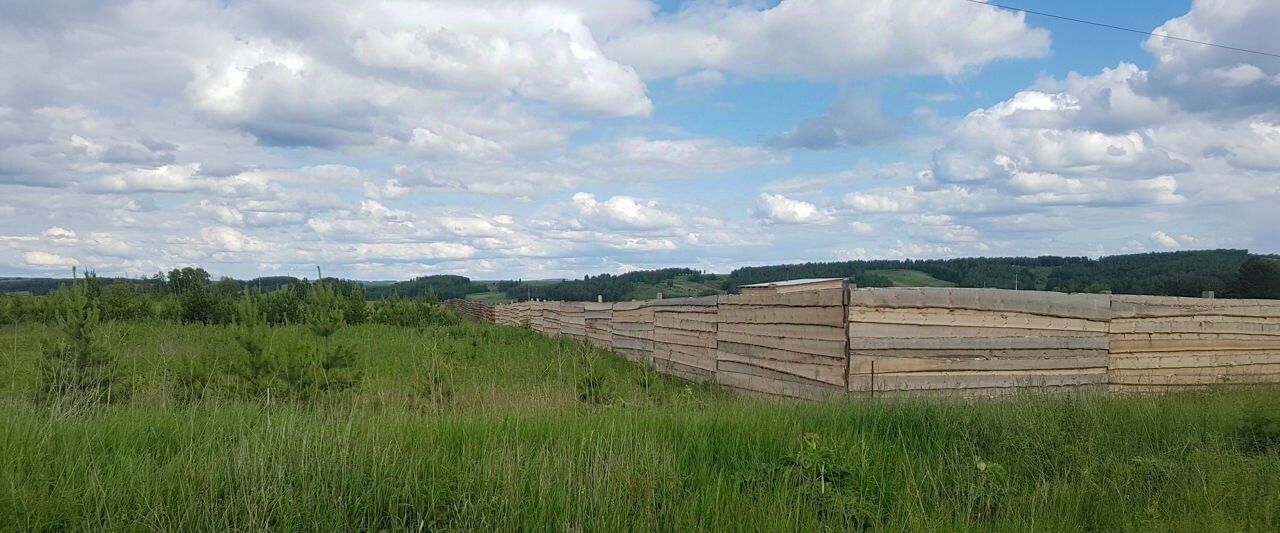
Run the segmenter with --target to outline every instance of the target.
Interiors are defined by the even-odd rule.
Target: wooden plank
[[[839,357],[842,361],[846,353],[846,343],[840,340],[814,339],[787,337],[777,337],[722,331],[717,333],[717,340],[720,345],[730,344],[741,345],[748,345],[829,357]]]
[[[846,320],[845,312],[843,306],[807,307],[742,306],[722,306],[719,310],[718,321],[722,323],[745,323],[749,324],[788,323],[797,323],[843,327]]]
[[[1095,384],[1060,386],[1045,386],[1033,388],[1011,388],[1007,387],[989,388],[941,389],[926,389],[879,391],[872,394],[868,392],[850,393],[860,397],[872,397],[883,400],[904,399],[926,399],[964,401],[1003,398],[1010,398],[1029,395],[1038,396],[1046,395],[1053,396],[1081,396],[1102,394],[1108,392],[1108,384]]]
[[[1109,338],[1105,336],[1071,337],[978,337],[959,339],[948,337],[937,338],[927,337],[887,338],[850,337],[849,342],[849,350],[873,350],[912,349],[935,350],[957,349],[978,350],[1036,350],[1063,349],[1084,350],[1109,349]]]
[[[653,351],[653,341],[646,339],[639,339],[615,335],[611,338],[611,344],[616,348],[650,351]]]
[[[656,319],[654,324],[656,328],[709,332],[714,333],[717,329],[717,323],[713,320],[694,320],[682,319],[675,317],[664,317],[659,315]]]
[[[957,371],[1002,371],[1025,370],[1046,370],[1096,368],[1105,368],[1109,365],[1106,351],[1082,351],[1080,355],[1069,357],[962,358],[916,357],[880,357],[856,355],[850,355],[850,375],[875,373]]]
[[[1122,295],[1113,295],[1111,305],[1114,318],[1164,317],[1206,315],[1254,317],[1280,317],[1280,302],[1273,300],[1244,300]]]
[[[1199,315],[1190,317],[1135,319],[1125,319],[1112,321],[1111,334],[1146,333],[1199,333],[1246,334],[1280,336],[1280,318],[1240,317],[1225,317]]]
[[[746,363],[731,361],[718,361],[716,373],[716,382],[725,386],[783,396],[819,400],[829,399],[844,396],[845,392],[842,387],[837,387],[824,383],[811,380],[807,380],[766,368]]]
[[[718,305],[719,299],[715,294],[711,296],[697,297],[669,298],[658,300],[652,300],[648,301],[651,306],[658,307],[714,307]]]
[[[966,309],[982,311],[1007,311],[1056,317],[1075,318],[1099,321],[1111,320],[1110,299],[1108,295],[1083,294],[1068,294],[1039,291],[1019,291],[996,289],[928,288],[874,288],[870,289],[850,289],[849,306],[865,307]]]
[[[703,358],[714,361],[717,356],[717,347],[694,346],[675,344],[659,343],[655,343],[655,350],[660,349],[669,352],[682,354],[688,357]]]
[[[736,353],[743,351],[741,346],[733,345],[721,345],[717,352],[717,361],[742,363],[770,369],[777,372],[842,387],[847,379],[847,363],[842,359],[821,357],[780,350],[764,351],[756,350],[751,354]]]
[[[674,330],[660,329],[655,331],[654,340],[658,342],[694,346],[709,347],[714,348],[717,343],[717,337],[715,333],[711,332],[696,332],[681,330]]]
[[[695,315],[715,315],[717,312],[717,306],[654,306],[653,309],[655,316],[659,315],[668,314]]]
[[[753,306],[787,307],[844,306],[844,290],[822,290],[820,291],[809,291],[786,294],[730,295],[720,295],[719,300],[719,306],[740,306],[744,305]]]
[[[1028,355],[1045,358],[1089,356],[1093,354],[1107,355],[1107,350],[1102,348],[1090,350],[1048,349],[1021,350],[1017,349],[978,349],[949,348],[924,350],[914,349],[894,349],[850,350],[851,355],[917,358],[990,359],[1028,357]]]
[[[1112,353],[1190,351],[1236,350],[1280,350],[1280,340],[1271,337],[1230,334],[1120,334],[1111,336],[1110,349]]]
[[[670,352],[668,356],[663,358],[668,361],[681,364],[691,368],[698,368],[710,373],[714,372],[716,365],[717,359],[713,357],[694,357],[678,352]]]
[[[638,314],[636,315],[620,314],[616,312],[611,319],[612,322],[617,323],[628,323],[653,324],[653,315],[644,315]]]
[[[1280,383],[1280,371],[1273,373],[1241,374],[1233,374],[1225,372],[1208,372],[1200,374],[1144,374],[1112,373],[1111,380],[1112,385],[1188,385],[1242,384]]]
[[[748,335],[762,338],[823,340],[844,342],[846,335],[844,328],[819,325],[795,324],[753,324],[721,323],[717,329],[718,333],[728,333],[736,335]]]
[[[1133,376],[1144,375],[1167,376],[1227,375],[1272,374],[1280,374],[1280,363],[1265,362],[1256,364],[1222,365],[1178,368],[1138,369],[1127,369],[1113,368],[1112,373],[1117,376]]]
[[[873,383],[876,391],[931,389],[1004,388],[1068,387],[1086,385],[1104,385],[1108,383],[1108,374],[1105,368],[1085,369],[1016,371],[991,372],[979,371],[895,373],[875,374],[873,381],[870,375],[860,375],[849,380],[850,392],[870,391]]]
[[[872,308],[851,306],[848,310],[848,317],[850,322],[873,324],[902,324],[986,328],[1011,328],[1031,330],[1058,331],[1088,331],[1106,333],[1110,331],[1107,322],[1082,319],[1054,317],[1006,311],[977,311],[968,309],[908,308]]]
[[[935,325],[880,324],[849,323],[849,336],[870,337],[940,337],[961,338],[984,337],[1097,337],[1106,338],[1106,332],[1057,330],[1021,329],[1011,327],[1005,328],[966,327]]]
[[[1199,368],[1219,366],[1230,366],[1264,364],[1280,364],[1280,352],[1246,353],[1225,353],[1212,354],[1202,353],[1189,355],[1184,352],[1170,352],[1172,353],[1134,355],[1130,354],[1114,355],[1110,358],[1109,366],[1114,369],[1160,369],[1183,368]]]

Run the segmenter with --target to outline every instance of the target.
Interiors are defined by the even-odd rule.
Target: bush
[[[125,282],[116,282],[109,285],[95,303],[101,311],[103,320],[132,320],[146,318],[153,316],[153,310],[149,298],[139,292],[134,284]]]
[[[298,401],[310,401],[324,394],[348,390],[358,385],[362,377],[354,367],[356,354],[353,348],[341,345],[330,346],[326,335],[324,347],[314,346],[300,339],[273,338],[264,313],[260,311],[254,299],[245,297],[237,303],[232,336],[239,348],[222,366],[228,391],[232,396],[247,399]],[[199,383],[199,374],[193,373],[193,381]],[[180,386],[190,386],[181,381]]]
[[[421,300],[411,300],[401,299],[394,296],[385,300],[370,303],[368,321],[373,323],[396,326],[419,327],[440,325],[444,326],[457,324],[461,322],[460,316],[455,312],[437,304]]]
[[[342,327],[345,323],[346,314],[341,295],[330,284],[320,283],[311,287],[308,292],[305,307],[306,322],[313,333],[322,338],[327,339]]]
[[[124,399],[128,392],[118,380],[114,360],[105,343],[100,328],[100,314],[98,309],[90,305],[87,290],[82,284],[69,289],[59,289],[52,300],[57,307],[57,325],[60,335],[44,345],[41,363],[39,387],[36,394],[37,401],[73,409],[88,408]]]
[[[231,298],[217,294],[205,287],[201,286],[182,293],[179,297],[181,309],[181,320],[188,323],[217,324],[226,324],[231,322],[234,311]]]

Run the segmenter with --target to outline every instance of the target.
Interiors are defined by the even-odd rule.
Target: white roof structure
[[[744,285],[740,286],[741,293],[785,293],[812,290],[819,290],[843,288],[845,282],[844,278],[806,278]]]

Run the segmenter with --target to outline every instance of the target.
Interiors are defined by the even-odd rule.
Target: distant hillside
[[[0,294],[22,294],[45,295],[57,290],[59,286],[71,284],[72,278],[13,278],[0,278]],[[108,278],[104,277],[97,280],[105,287],[115,283],[129,283],[143,285],[154,291],[158,285],[156,281],[125,278]]]
[[[465,298],[470,294],[486,292],[490,290],[489,284],[474,282],[465,276],[447,275],[433,275],[415,278],[411,280],[365,287],[366,299],[380,299],[394,296],[402,298],[421,298],[434,297],[440,300],[456,298]]]
[[[1098,259],[1053,256],[998,258],[969,258],[926,260],[884,260],[811,263],[740,268],[729,274],[730,291],[741,285],[782,279],[814,277],[847,277],[862,286],[880,286],[886,276],[895,285],[941,286],[937,282],[963,287],[1013,288],[1073,292],[1099,292],[1109,290],[1115,293],[1185,296],[1198,296],[1204,291],[1214,291],[1222,295],[1229,294],[1243,264],[1250,259],[1265,257],[1250,255],[1247,250],[1206,250],[1109,256]]]
[[[859,278],[855,279],[855,283],[861,286],[923,287],[955,287],[955,283],[935,278],[927,273],[916,270],[907,270],[868,270]],[[890,283],[868,283],[867,280],[878,276],[885,278]]]
[[[593,301],[601,294],[607,302],[655,298],[659,292],[668,298],[733,293],[742,285],[799,278],[845,278],[862,287],[980,287],[1071,292],[1105,292],[1196,297],[1206,290],[1224,297],[1280,298],[1280,256],[1251,254],[1246,250],[1225,249],[1121,255],[1099,258],[1050,256],[825,262],[745,267],[724,275],[710,274],[684,267],[591,276],[573,280],[479,281],[456,275],[429,275],[406,281],[348,282],[362,284],[366,299],[400,298],[466,298],[491,303],[530,299]],[[0,293],[46,294],[72,281],[68,278],[0,278]],[[268,293],[283,287],[304,284],[308,280],[275,275],[243,281],[224,278],[218,281],[219,290],[261,290]],[[159,279],[98,278],[103,285],[125,282],[141,285],[144,291],[166,291],[166,283]]]
[[[1200,296],[1203,291],[1213,291],[1220,296],[1271,297],[1265,281],[1249,281],[1241,286],[1242,266],[1251,260],[1265,264],[1277,264],[1273,256],[1249,254],[1247,250],[1228,249],[1120,255],[1100,258],[1047,256],[1036,257],[968,258],[925,260],[878,260],[791,264],[739,268],[726,276],[701,273],[687,269],[667,269],[595,276],[537,287],[519,284],[505,291],[509,299],[543,298],[553,300],[590,301],[602,294],[607,302],[654,298],[659,291],[666,297],[693,296],[737,291],[741,285],[798,278],[846,278],[861,287],[949,287],[998,288],[1071,292],[1103,292],[1179,296]]]
[[[661,291],[665,297],[696,296],[720,293],[722,289],[722,278],[686,268],[669,268],[656,270],[630,272],[619,275],[604,274],[556,283],[499,282],[508,298],[516,300],[533,299],[576,301],[595,301],[598,295],[609,301],[624,301],[634,299],[653,298]]]

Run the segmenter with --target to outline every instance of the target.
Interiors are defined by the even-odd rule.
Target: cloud
[[[846,194],[843,200],[846,205],[858,212],[865,213],[896,213],[912,209],[910,202],[884,194],[857,192]]]
[[[725,77],[721,72],[714,70],[704,70],[683,75],[676,78],[674,82],[677,87],[684,90],[709,90],[717,88],[725,83]]]
[[[392,5],[385,14],[375,14],[380,26],[359,28],[352,44],[354,58],[366,66],[389,71],[400,71],[433,84],[468,90],[508,90],[532,98],[574,106],[585,111],[614,115],[647,115],[653,108],[634,69],[608,59],[599,50],[588,27],[570,11],[541,6],[480,11],[455,5]]]
[[[866,97],[852,96],[839,99],[824,115],[805,121],[771,140],[770,144],[781,147],[811,149],[818,150],[862,146],[881,142],[900,135],[903,129],[898,119],[888,117],[883,114],[878,100]]]
[[[782,224],[822,224],[830,222],[832,218],[831,214],[811,203],[786,197],[782,195],[760,193],[757,214],[761,219],[771,223]]]
[[[757,146],[742,146],[713,138],[659,139],[641,136],[627,136],[584,145],[565,150],[552,150],[536,158],[458,161],[450,164],[400,165],[393,171],[400,185],[533,198],[550,192],[609,182],[627,184],[707,177],[747,167],[785,163],[788,159],[785,155]]]
[[[1271,58],[1152,36],[1142,45],[1153,57],[1148,90],[1177,102],[1182,107],[1189,110],[1241,116],[1274,110],[1274,102],[1280,99],[1280,64]],[[1152,33],[1170,35],[1253,50],[1274,51],[1276,47],[1274,21],[1280,19],[1280,4],[1266,0],[1216,1],[1194,1],[1188,13],[1170,20],[1154,29]]]
[[[41,235],[42,239],[52,243],[63,244],[75,244],[78,240],[75,232],[58,226],[47,228]]]
[[[603,202],[598,201],[591,193],[580,192],[573,195],[571,203],[580,215],[610,228],[617,229],[657,229],[677,226],[680,222],[678,217],[660,210],[655,201],[644,201],[625,196],[614,196]]]
[[[1162,231],[1156,231],[1151,234],[1151,240],[1160,247],[1176,249],[1182,247],[1182,243],[1174,237]]]
[[[1027,27],[1021,14],[960,2],[937,3],[924,0],[876,0],[869,2],[849,2],[837,0],[785,0],[772,7],[760,9],[756,3],[688,2],[674,15],[659,15],[641,26],[626,29],[609,38],[604,47],[609,56],[635,67],[643,75],[652,79],[711,69],[748,75],[791,75],[812,79],[838,79],[896,73],[957,75],[995,60],[1040,57],[1047,53],[1049,45],[1048,31]]]
[[[109,177],[99,182],[102,189],[123,192],[191,192],[197,189],[199,185],[195,177],[200,168],[198,164],[174,166],[168,165],[152,169],[140,169]]]
[[[371,182],[365,182],[362,186],[365,196],[370,198],[379,199],[396,199],[405,197],[411,192],[410,188],[402,186],[397,178],[384,181],[382,184]]]
[[[26,264],[35,267],[45,268],[48,267],[66,267],[79,265],[78,261],[74,259],[51,253],[40,251],[31,251],[23,254],[23,259]]]
[[[0,227],[0,265],[7,275],[44,274],[77,261],[106,274],[144,275],[176,265],[201,264],[218,274],[307,273],[319,261],[332,274],[382,278],[442,273],[556,277],[676,265],[716,268],[794,260],[986,254],[1090,254],[1165,249],[1171,238],[1181,248],[1228,246],[1270,251],[1280,245],[1273,230],[1280,193],[1280,65],[1252,56],[1155,38],[1145,44],[1152,55],[1093,71],[1029,80],[1010,91],[1006,77],[980,78],[979,69],[998,61],[1045,55],[1048,33],[1029,27],[1019,14],[963,2],[794,0],[775,2],[689,1],[672,10],[645,0],[458,1],[300,4],[278,1],[153,3],[126,0],[0,6]],[[1200,2],[1159,30],[1218,43],[1273,49],[1274,2]],[[762,93],[784,86],[776,130],[721,118],[719,105],[748,111]],[[882,86],[885,75],[921,90],[880,105],[852,88]],[[834,92],[829,108],[801,116],[796,98]],[[908,118],[929,120],[927,133],[898,125],[898,107],[924,105]],[[839,157],[791,150],[862,147],[848,169]],[[961,102],[951,92],[987,102],[964,116],[949,115]],[[956,79],[972,89],[931,93]]]
[[[210,246],[213,251],[240,252],[261,252],[267,249],[267,244],[258,239],[248,236],[233,228],[225,226],[221,227],[213,227],[202,230],[201,234],[206,244]]]

